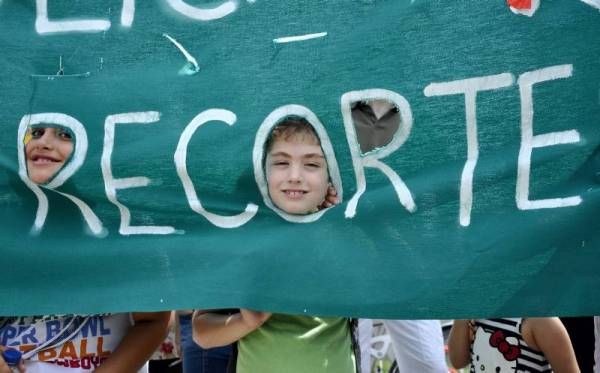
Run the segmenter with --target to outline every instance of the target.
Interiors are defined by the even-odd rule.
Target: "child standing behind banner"
[[[467,320],[456,320],[452,327],[448,341],[450,361],[455,368],[461,368],[471,363],[471,372],[534,372],[578,373],[579,369],[569,337],[561,321],[555,317],[547,318],[510,318]]]
[[[72,373],[85,372],[128,373],[140,370],[160,343],[165,338],[169,319],[169,312],[157,312],[155,313],[128,313],[85,315],[55,315],[0,317],[0,350],[7,348],[17,349],[23,353],[23,364],[19,367],[20,372],[35,373]],[[72,132],[67,128],[55,125],[42,124],[30,127],[24,138],[26,166],[29,179],[37,184],[47,184],[68,162],[75,146]],[[0,355],[0,373],[11,372]]]
[[[237,372],[242,373],[282,373],[311,372],[356,373],[356,366],[349,319],[338,317],[331,318],[277,314],[242,309],[230,315],[221,314],[214,311],[196,311],[193,318],[194,339],[204,348],[226,345],[238,341]],[[288,117],[274,127],[265,145],[265,159],[263,163],[266,172],[269,195],[274,205],[288,214],[302,215],[317,211],[323,204],[329,189],[329,175],[326,161],[314,128],[304,118]]]

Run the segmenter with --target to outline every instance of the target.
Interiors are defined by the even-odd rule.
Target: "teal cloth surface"
[[[587,315],[600,313],[600,218],[600,12],[593,1],[566,0],[544,1],[532,16],[513,13],[505,1],[378,0],[181,2],[165,1],[121,1],[48,1],[46,23],[41,1],[23,0],[0,3],[1,130],[0,138],[0,315],[20,315],[246,307],[282,313],[389,318],[478,318],[545,315]],[[279,107],[299,104],[314,113],[327,133],[338,166],[343,202],[310,223],[289,222],[267,206],[255,177],[252,150],[262,122]],[[365,189],[352,216],[350,201],[360,188],[355,166],[360,163],[345,132],[342,95],[370,89],[390,90],[404,98],[413,124],[399,148],[380,160],[408,188],[415,207],[411,213],[399,200],[395,187],[381,169],[364,168]],[[32,188],[19,177],[19,126],[26,114],[61,113],[78,120],[84,128],[88,145],[74,174],[54,190]],[[198,127],[187,140],[186,171],[204,211],[222,216],[239,215],[251,204],[247,221],[224,229],[191,208],[176,161],[178,150],[201,113],[224,113],[230,124],[212,119]],[[114,188],[117,201],[130,210],[130,227],[167,227],[163,235],[120,230],[127,222],[108,195],[107,169],[114,180],[145,176],[138,187]],[[516,203],[526,201],[568,199],[566,207],[522,209]],[[57,191],[76,197],[93,212],[102,228],[95,231],[74,202]],[[111,140],[109,116],[125,113],[147,113],[128,120],[148,123],[115,124]],[[477,89],[475,117],[467,115],[464,91]],[[457,94],[448,94],[442,83],[461,80]],[[540,81],[533,85],[531,107],[527,102],[527,78]],[[530,142],[522,124],[533,112]],[[470,168],[472,177],[471,205],[460,193],[468,191]],[[48,214],[39,211],[41,194],[47,197]],[[177,9],[182,3],[190,6],[185,15]],[[519,166],[531,153],[529,168]],[[305,35],[300,41],[280,38]],[[84,146],[77,134],[76,147]]]

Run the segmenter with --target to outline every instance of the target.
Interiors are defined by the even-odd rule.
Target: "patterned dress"
[[[522,318],[502,318],[500,319],[481,319],[475,320],[475,338],[471,345],[471,373],[481,372],[490,373],[526,372],[530,373],[545,372],[552,372],[550,365],[544,355],[539,351],[530,348],[524,340],[521,332]]]

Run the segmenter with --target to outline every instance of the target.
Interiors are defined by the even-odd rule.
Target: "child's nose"
[[[302,174],[301,167],[300,167],[297,165],[292,165],[292,167],[290,167],[290,171],[289,175],[290,181],[297,182],[301,181],[302,179]]]
[[[45,131],[43,135],[38,139],[39,144],[43,147],[46,148],[50,148],[53,146],[53,142],[54,138],[49,132],[51,131]]]

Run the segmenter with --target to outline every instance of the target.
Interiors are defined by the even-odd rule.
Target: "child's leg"
[[[401,372],[420,372],[445,373],[448,371],[445,360],[444,349],[444,342],[440,322],[437,320],[385,320],[384,323],[387,330],[391,337],[395,355],[398,366]]]

